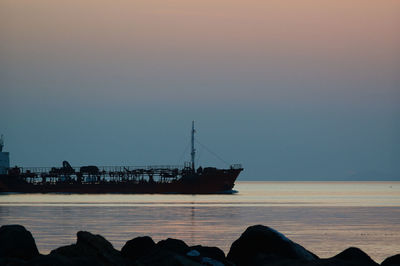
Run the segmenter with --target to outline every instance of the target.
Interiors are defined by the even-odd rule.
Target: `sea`
[[[359,247],[378,263],[390,256],[400,253],[400,181],[396,182],[239,182],[233,188],[238,192],[231,194],[192,195],[168,194],[99,194],[95,195],[83,194],[28,194],[14,193],[0,194],[0,225],[13,224],[21,224],[31,231],[41,254],[46,254],[58,247],[76,242],[76,234],[80,229],[104,236],[118,250],[129,240],[138,236],[149,235],[156,241],[168,238],[182,239],[189,245],[218,246],[227,254],[233,241],[240,237],[248,226],[260,224],[274,228],[322,258],[331,257],[349,247]]]

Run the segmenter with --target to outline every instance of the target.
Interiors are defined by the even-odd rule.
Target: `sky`
[[[59,166],[64,159],[75,165],[141,165],[182,164],[190,159],[188,147],[192,120],[196,121],[197,165],[225,167],[231,163],[241,163],[245,169],[238,180],[400,180],[400,2],[396,0],[377,1],[345,0],[282,0],[260,1],[206,0],[202,1],[166,0],[127,1],[81,0],[62,1],[46,0],[0,0],[0,131],[5,137],[5,150],[11,152],[11,164],[22,166]]]

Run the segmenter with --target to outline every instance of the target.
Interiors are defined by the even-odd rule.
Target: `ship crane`
[[[4,141],[3,134],[1,134],[0,141],[0,152],[2,152],[4,145]]]
[[[194,121],[192,121],[191,139],[191,164],[193,172],[195,171],[195,153],[196,151],[194,147],[194,135],[195,131],[194,126]]]

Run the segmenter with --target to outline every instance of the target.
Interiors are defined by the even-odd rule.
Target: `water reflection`
[[[49,194],[19,194],[14,193],[0,194],[0,205],[24,206],[31,205],[54,206],[119,206],[123,205],[130,206],[142,206],[146,205],[167,207],[171,205],[180,206],[189,206],[193,205],[200,206],[204,205],[211,206],[241,206],[245,207],[260,206],[366,206],[370,207],[375,206],[400,206],[400,182],[240,182],[234,187],[240,192],[236,194],[189,195],[167,194],[149,194],[145,195],[141,194],[102,194],[98,195],[78,194],[63,194],[59,193]]]
[[[364,250],[376,260],[381,261],[386,257],[399,252],[400,226],[400,203],[399,182],[386,183],[362,184],[356,183],[346,186],[342,183],[327,184],[315,183],[243,183],[238,185],[239,194],[233,195],[95,195],[35,195],[17,194],[0,196],[0,224],[22,224],[32,232],[42,253],[46,253],[57,247],[76,242],[76,231],[85,230],[105,236],[117,248],[121,248],[127,240],[138,236],[149,235],[156,241],[169,237],[182,239],[190,245],[201,244],[221,247],[226,253],[229,249],[230,245],[249,225],[262,224],[273,227],[322,257],[328,257],[336,254],[349,246],[357,246]]]

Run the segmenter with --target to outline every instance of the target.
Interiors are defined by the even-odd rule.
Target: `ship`
[[[195,168],[195,158],[196,154],[195,143],[195,131],[194,122],[192,120],[190,162],[185,162],[183,166],[175,166],[169,165],[140,167],[136,166],[97,166],[93,165],[77,167],[72,167],[68,161],[64,161],[61,167],[9,167],[9,152],[2,152],[4,144],[2,136],[0,140],[0,193],[14,192],[29,193],[82,193],[89,194],[98,193],[157,194],[161,193],[194,194],[235,193],[233,189],[237,178],[243,169],[241,164],[233,164],[223,170],[215,167],[201,167]]]

